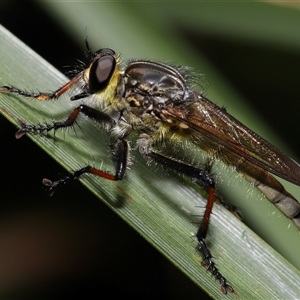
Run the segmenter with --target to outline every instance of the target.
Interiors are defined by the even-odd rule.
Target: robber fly
[[[271,174],[271,173],[300,186],[300,165],[227,113],[225,109],[219,107],[206,98],[202,93],[194,91],[195,76],[184,67],[174,66],[148,60],[132,60],[124,66],[119,55],[107,48],[92,52],[86,40],[88,63],[79,62],[75,67],[71,80],[52,93],[39,92],[35,93],[27,92],[12,86],[4,86],[0,88],[1,93],[12,93],[33,99],[44,100],[57,99],[69,90],[74,92],[76,87],[80,87],[80,92],[72,96],[69,100],[74,101],[85,98],[85,104],[81,104],[72,111],[66,120],[44,125],[21,124],[21,128],[16,132],[16,137],[20,138],[26,133],[41,133],[73,126],[79,114],[84,114],[104,127],[110,135],[113,146],[113,155],[115,167],[115,174],[90,166],[86,166],[70,174],[55,181],[44,179],[43,183],[51,196],[57,187],[88,173],[113,181],[122,180],[126,172],[130,149],[137,149],[147,159],[188,177],[207,192],[207,202],[203,218],[195,235],[197,239],[197,250],[203,255],[203,264],[219,283],[223,294],[236,292],[216,266],[205,240],[214,202],[217,197],[215,181],[211,169],[214,161],[219,160],[232,167],[239,172],[258,189],[286,216],[300,229],[300,205]],[[202,162],[190,158],[184,153],[191,148],[205,154]]]

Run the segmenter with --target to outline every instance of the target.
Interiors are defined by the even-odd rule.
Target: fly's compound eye
[[[89,86],[92,93],[95,93],[104,89],[107,87],[115,69],[116,63],[116,61],[114,57],[110,55],[105,55],[96,60],[92,65],[90,69],[89,78]]]

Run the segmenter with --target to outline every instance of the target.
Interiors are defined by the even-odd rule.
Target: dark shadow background
[[[8,202],[0,201],[0,223],[5,230],[0,236],[0,297],[4,299],[18,298],[27,299],[63,299],[77,297],[125,297],[149,299],[155,298],[160,299],[205,299],[206,295],[143,239],[101,202],[78,183],[61,190],[55,197],[50,198],[39,188],[46,169],[48,178],[56,178],[58,173],[66,174],[63,169],[27,138],[16,141],[14,136],[16,129],[1,115],[0,119],[1,131],[1,193]],[[217,40],[210,36],[206,36],[190,28],[178,26],[177,33],[183,37],[186,43],[205,54],[239,92],[292,148],[295,153],[299,153],[299,134],[297,118],[299,107],[299,84],[300,54],[271,48],[263,48],[230,40]],[[0,11],[0,22],[4,26],[58,69],[64,72],[64,66],[72,63],[76,57],[83,58],[82,49],[47,15],[33,1],[21,1]],[[107,221],[115,225],[107,228]],[[222,51],[217,47],[222,43]],[[40,77],[48,74],[35,74]]]

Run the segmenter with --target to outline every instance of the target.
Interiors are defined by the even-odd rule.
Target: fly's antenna
[[[94,56],[93,52],[92,52],[88,42],[87,29],[86,27],[85,32],[85,41],[86,51],[87,49],[86,54],[87,56],[90,61],[92,60]]]

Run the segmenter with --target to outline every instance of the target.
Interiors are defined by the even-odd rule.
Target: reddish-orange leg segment
[[[50,196],[54,193],[55,189],[57,186],[65,184],[70,181],[77,179],[82,175],[86,173],[92,174],[103,178],[109,180],[115,181],[122,180],[125,174],[127,165],[128,155],[128,144],[126,140],[122,139],[117,142],[115,149],[115,173],[114,175],[96,168],[90,166],[86,166],[76,171],[69,175],[52,182],[51,180],[47,179],[43,179],[43,183],[46,187]]]

